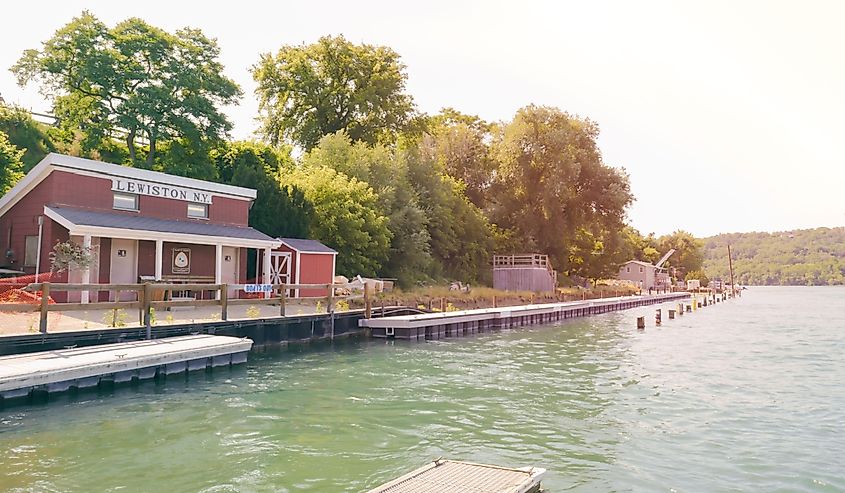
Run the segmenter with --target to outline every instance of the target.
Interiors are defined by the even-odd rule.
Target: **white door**
[[[239,263],[238,250],[236,247],[228,247],[224,246],[222,249],[223,260],[222,261],[222,283],[233,285],[238,284]],[[237,297],[238,289],[234,288],[228,288],[228,295],[231,299]]]
[[[138,282],[137,275],[137,241],[133,240],[119,239],[113,238],[111,242],[110,275],[110,284],[135,284]],[[135,300],[136,293],[131,291],[121,292],[119,301],[131,301]],[[110,299],[114,300],[115,293],[111,293]]]
[[[290,284],[290,264],[291,254],[288,252],[271,252],[270,273],[270,284]]]

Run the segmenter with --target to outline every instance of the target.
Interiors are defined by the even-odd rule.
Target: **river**
[[[0,410],[0,491],[145,491],[154,492],[363,491],[441,456],[511,466],[536,465],[550,470],[543,486],[549,491],[845,491],[845,287],[769,288],[745,290],[742,297],[693,312],[654,328],[654,306],[502,332],[422,343],[352,340],[253,353],[245,366],[100,392],[61,396],[46,404]],[[641,332],[634,329],[637,315],[647,315],[648,328]]]

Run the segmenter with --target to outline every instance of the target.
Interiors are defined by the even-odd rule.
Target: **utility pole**
[[[734,281],[732,264],[731,251],[729,243],[727,246],[729,261],[730,279],[732,291],[732,295],[735,299],[736,297],[736,291]]]

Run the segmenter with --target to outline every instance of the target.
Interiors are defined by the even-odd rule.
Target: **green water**
[[[652,327],[654,306],[542,326],[428,343],[353,341],[251,355],[249,363],[239,368],[119,389],[109,393],[62,397],[45,405],[0,410],[0,491],[149,491],[153,492],[364,491],[439,456],[513,466],[536,465],[550,470],[544,484],[549,491],[845,491],[845,288],[753,288],[737,299],[668,321],[659,329]],[[637,315],[647,315],[650,327],[642,333],[634,330]]]

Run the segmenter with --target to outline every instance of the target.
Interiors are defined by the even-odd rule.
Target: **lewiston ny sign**
[[[181,187],[151,183],[143,181],[118,178],[112,178],[112,191],[158,197],[205,204],[211,204],[213,195],[211,193],[203,192]]]

